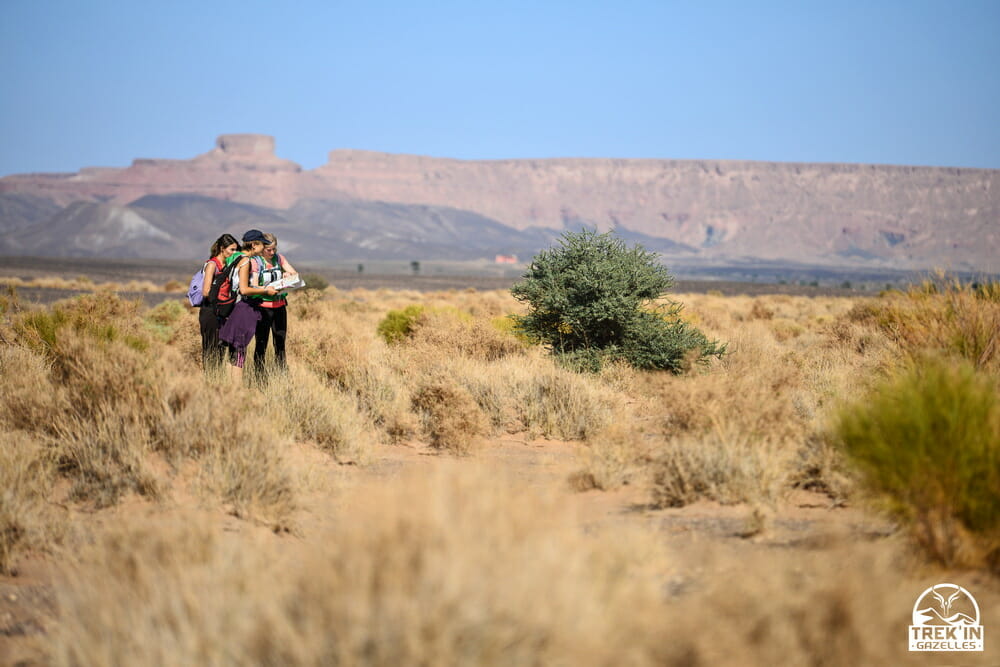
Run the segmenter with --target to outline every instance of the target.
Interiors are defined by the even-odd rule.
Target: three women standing
[[[252,258],[260,256],[267,242],[266,238],[261,231],[253,229],[244,233],[241,255],[237,257],[234,271],[238,277],[239,293],[242,298],[235,306],[233,310],[219,331],[219,338],[232,346],[235,352],[231,359],[237,377],[242,378],[248,343],[256,336],[257,325],[261,318],[259,301],[253,298],[264,296],[273,297],[278,293],[274,287],[251,284]]]
[[[263,377],[265,357],[269,339],[273,338],[276,364],[282,370],[286,368],[285,345],[287,326],[287,293],[279,293],[271,284],[297,272],[284,256],[277,252],[277,237],[252,228],[244,234],[242,248],[230,234],[223,234],[211,247],[212,256],[205,265],[200,317],[203,365],[206,370],[221,364],[227,347],[235,375],[241,379],[249,341],[255,340],[254,366],[259,378]]]

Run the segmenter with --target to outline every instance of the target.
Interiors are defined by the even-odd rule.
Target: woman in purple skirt
[[[258,322],[261,316],[255,304],[257,300],[246,300],[250,296],[274,296],[278,292],[272,287],[255,287],[250,284],[252,258],[260,255],[267,242],[262,232],[252,228],[243,235],[242,257],[238,259],[236,268],[239,278],[239,293],[242,298],[236,305],[219,332],[219,338],[233,346],[235,353],[232,363],[238,380],[242,380],[243,370],[248,343],[254,339]]]

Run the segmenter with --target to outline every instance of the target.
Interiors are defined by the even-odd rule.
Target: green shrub
[[[1000,551],[1000,398],[994,378],[975,370],[967,361],[926,360],[883,382],[857,403],[844,406],[835,420],[833,438],[861,474],[862,484],[887,503],[889,510],[911,528],[917,541],[934,559],[949,565],[972,565],[990,561],[997,568]]]
[[[504,315],[506,316],[496,317],[491,319],[490,324],[495,330],[505,335],[512,336],[521,343],[527,345],[531,342],[525,334],[518,327],[517,316],[513,315]]]
[[[162,302],[151,309],[145,314],[145,322],[148,330],[154,337],[163,342],[169,341],[178,323],[188,312],[188,308],[179,300],[168,300]]]
[[[722,357],[726,346],[709,340],[699,331],[679,319],[680,304],[653,305],[673,284],[673,279],[654,253],[637,244],[630,248],[610,232],[601,234],[586,229],[579,233],[565,232],[558,246],[536,254],[522,281],[512,287],[512,296],[529,306],[528,315],[516,317],[518,330],[535,342],[548,346],[570,366],[581,369],[596,370],[609,360],[624,360],[636,368],[681,371],[689,359],[704,360],[711,356]]]
[[[978,298],[996,303],[1000,303],[1000,282],[991,281],[981,284],[976,283],[971,286],[972,291]]]
[[[142,302],[122,300],[115,293],[106,291],[78,296],[55,304],[51,309],[22,312],[14,319],[13,326],[20,339],[33,351],[53,356],[62,337],[70,331],[82,334],[98,343],[107,344],[119,341],[138,351],[145,351],[149,346],[148,332],[145,328],[139,315]]]
[[[424,312],[424,307],[420,305],[412,305],[400,310],[390,310],[382,321],[377,325],[377,333],[388,343],[396,343],[410,336],[413,332],[420,317]]]
[[[314,273],[307,273],[302,276],[302,278],[306,284],[305,290],[312,290],[323,291],[329,286],[329,282],[321,275]]]

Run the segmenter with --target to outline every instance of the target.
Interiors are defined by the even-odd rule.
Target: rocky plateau
[[[286,248],[311,261],[354,259],[493,259],[497,254],[524,257],[553,242],[563,230],[589,226],[602,231],[613,229],[677,261],[714,264],[791,262],[810,265],[1000,273],[1000,170],[912,166],[629,159],[521,159],[474,161],[351,150],[330,150],[327,163],[310,171],[276,155],[272,136],[220,135],[213,150],[188,160],[138,159],[124,168],[88,167],[69,174],[19,174],[0,178],[0,252],[7,255],[126,257],[201,256],[218,233],[256,227],[276,232]]]

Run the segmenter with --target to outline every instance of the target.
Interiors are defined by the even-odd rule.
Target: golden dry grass
[[[24,287],[87,291],[159,292],[182,293],[187,292],[187,286],[174,279],[163,285],[159,286],[149,281],[141,280],[130,280],[126,282],[110,282],[94,283],[89,277],[82,275],[71,279],[53,276],[25,279],[13,276],[6,276],[0,277],[0,285],[14,287]]]
[[[63,618],[53,633],[48,653],[54,664],[280,664],[673,665],[712,664],[927,664],[905,650],[905,630],[918,585],[899,576],[900,554],[892,547],[834,542],[824,550],[746,550],[739,556],[711,545],[670,546],[636,525],[606,524],[583,531],[572,505],[552,490],[525,488],[488,467],[441,464],[428,473],[362,487],[364,497],[331,508],[330,527],[291,544],[259,534],[221,533],[209,515],[145,516],[103,529],[60,571],[58,589]],[[996,594],[979,585],[983,617],[1000,612]],[[966,664],[989,664],[989,655],[970,655]]]
[[[0,324],[0,425],[8,434],[0,448],[0,570],[8,574],[33,556],[47,559],[60,610],[58,621],[36,640],[41,655],[52,664],[649,664],[920,664],[905,648],[905,627],[915,594],[946,573],[927,568],[900,536],[877,537],[853,525],[819,528],[789,539],[788,497],[807,488],[832,506],[861,503],[860,478],[827,434],[843,397],[862,395],[920,347],[948,348],[995,378],[987,301],[919,303],[891,305],[906,334],[875,317],[882,302],[869,299],[679,295],[685,317],[730,348],[725,358],[680,376],[610,366],[595,376],[569,372],[495,323],[520,307],[507,293],[328,290],[292,300],[288,369],[235,386],[226,375],[202,375],[196,311],[167,304],[150,310],[104,293],[45,308],[28,308],[6,300]],[[417,304],[427,312],[409,337],[389,345],[375,331],[387,312]],[[1000,586],[984,569],[973,573],[984,614],[1000,618]],[[578,460],[547,473],[545,438],[572,442]],[[535,442],[528,464],[490,455],[500,442]],[[752,518],[744,530],[713,531],[730,504]],[[662,528],[672,516],[694,520],[690,541]],[[586,509],[603,495],[586,491],[628,499],[614,511]],[[930,308],[939,318],[938,330],[920,323]],[[701,523],[692,506],[719,513]],[[970,664],[989,664],[990,654],[972,657]]]

